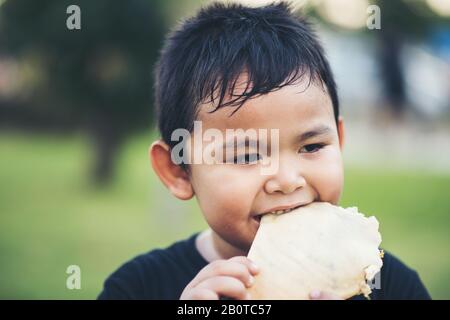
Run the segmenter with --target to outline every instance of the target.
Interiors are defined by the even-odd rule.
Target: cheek
[[[222,223],[236,219],[242,218],[247,219],[253,201],[258,191],[257,178],[250,175],[248,170],[240,170],[227,165],[220,165],[216,166],[200,166],[197,168],[193,168],[193,184],[196,196],[203,213],[208,222],[212,224]]]
[[[309,173],[310,183],[319,194],[321,200],[335,204],[338,204],[340,196],[342,192],[344,179],[342,159],[341,153],[338,147],[336,148],[330,148],[324,151],[311,167],[311,171]]]

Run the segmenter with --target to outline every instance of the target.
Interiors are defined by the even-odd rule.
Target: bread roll
[[[254,285],[248,289],[253,299],[309,299],[309,295],[312,290],[321,290],[345,299],[362,293],[368,298],[371,290],[366,281],[372,280],[382,267],[382,254],[379,249],[381,241],[381,236],[378,230],[379,224],[375,217],[366,217],[358,211],[356,207],[346,209],[323,202],[315,202],[287,213],[278,215],[272,214],[267,214],[262,217],[255,239],[247,256],[260,267],[260,273],[256,276]]]

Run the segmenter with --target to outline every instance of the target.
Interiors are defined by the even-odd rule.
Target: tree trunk
[[[91,174],[92,179],[95,185],[99,186],[103,186],[107,185],[111,182],[114,175],[116,159],[121,143],[121,133],[119,128],[111,118],[105,113],[96,113],[91,120],[90,130],[93,141],[94,153],[94,161],[92,165]]]

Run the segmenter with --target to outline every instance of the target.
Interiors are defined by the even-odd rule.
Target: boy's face
[[[218,129],[225,135],[225,129],[268,129],[279,129],[278,169],[272,174],[266,175],[261,174],[261,164],[257,162],[249,164],[190,164],[190,182],[206,220],[215,234],[232,246],[246,252],[251,245],[259,225],[258,215],[271,211],[279,207],[295,207],[317,201],[322,201],[338,204],[343,186],[343,169],[341,153],[342,135],[340,140],[329,95],[320,86],[313,83],[309,86],[303,81],[298,83],[247,101],[233,116],[229,116],[233,108],[223,107],[212,113],[208,113],[211,109],[211,105],[201,105],[198,120],[202,121],[203,131],[210,128]],[[254,152],[244,148],[234,150],[239,155]],[[338,130],[342,130],[341,122]]]

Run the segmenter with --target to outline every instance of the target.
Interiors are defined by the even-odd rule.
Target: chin
[[[245,253],[245,255],[247,254],[250,249],[251,246],[253,241],[256,234],[256,231],[254,231],[250,230],[248,234],[242,235],[239,237],[234,237],[228,242],[234,247],[239,250]]]

